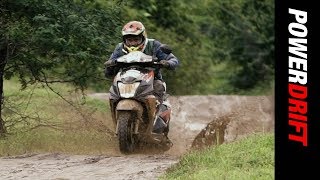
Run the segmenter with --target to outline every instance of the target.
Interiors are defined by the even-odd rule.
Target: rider
[[[179,65],[179,60],[171,53],[167,54],[160,49],[162,43],[157,40],[147,38],[147,34],[144,26],[141,22],[137,21],[131,21],[123,26],[122,33],[123,42],[119,43],[116,47],[111,56],[107,62],[105,62],[106,67],[105,68],[105,76],[108,78],[115,76],[119,69],[118,67],[112,66],[118,58],[132,51],[141,51],[148,55],[155,56],[158,60],[158,62],[162,64],[166,69],[173,70]],[[166,99],[166,85],[162,77],[160,69],[156,69],[155,72],[154,89],[154,93],[158,100],[161,105]]]

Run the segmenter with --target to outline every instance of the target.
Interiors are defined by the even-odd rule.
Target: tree
[[[9,79],[14,76],[18,76],[22,89],[37,82],[41,82],[48,86],[52,83],[71,83],[77,88],[82,90],[88,87],[90,83],[101,80],[101,76],[103,63],[106,59],[106,55],[110,53],[109,47],[116,43],[114,39],[115,34],[114,27],[119,27],[121,14],[118,8],[105,7],[98,3],[88,0],[75,0],[55,1],[45,0],[41,1],[35,0],[22,0],[16,1],[2,0],[0,4],[1,19],[0,20],[1,29],[0,44],[0,89],[0,99],[3,100],[3,79]],[[5,126],[0,113],[0,133],[5,132]],[[3,104],[1,100],[1,110]]]
[[[223,0],[219,0],[211,3],[209,11],[212,16],[211,23],[206,25],[206,32],[214,42],[217,50],[215,52],[217,59],[224,59],[240,66],[236,71],[230,80],[231,84],[235,87],[241,89],[249,89],[255,87],[260,82],[264,82],[268,83],[273,76],[274,62],[274,0],[268,0],[259,1],[249,0],[239,1]]]

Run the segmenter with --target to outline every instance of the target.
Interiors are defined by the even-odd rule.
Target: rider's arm
[[[154,43],[154,49],[156,56],[160,62],[160,60],[167,60],[170,65],[169,65],[168,69],[174,70],[174,69],[178,67],[179,63],[179,62],[178,58],[174,55],[172,53],[168,54],[165,53],[160,50],[161,43],[159,41],[155,40]]]
[[[112,54],[111,55],[109,59],[110,60],[114,61],[119,58],[119,57],[123,55],[122,48],[123,50],[122,43],[119,43],[116,47]]]
[[[114,50],[110,57],[108,61],[111,61],[115,62],[115,60],[121,56],[122,56],[122,47],[121,43],[119,43]],[[104,72],[105,72],[105,77],[112,77],[116,74],[119,69],[119,68],[115,66],[111,66],[107,67],[106,65]],[[110,62],[109,63],[109,64],[113,64]],[[104,63],[107,64],[108,64],[108,63]]]

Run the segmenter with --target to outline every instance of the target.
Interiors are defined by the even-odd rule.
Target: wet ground
[[[186,96],[170,97],[169,99],[172,106],[172,114],[169,137],[174,144],[170,150],[162,154],[154,153],[141,153],[129,155],[123,155],[119,153],[113,153],[113,155],[107,156],[98,155],[94,156],[90,155],[69,155],[56,153],[50,154],[41,154],[25,155],[13,157],[4,157],[0,159],[0,179],[60,179],[83,179],[128,180],[145,179],[149,180],[156,179],[168,168],[179,161],[180,156],[193,149],[198,149],[207,146],[231,142],[248,135],[257,132],[268,132],[273,131],[274,127],[273,108],[273,97],[269,96],[225,96]],[[106,94],[96,94],[95,97],[100,98],[106,98]]]
[[[2,158],[0,162],[0,172],[1,176],[0,179],[31,179],[36,180],[44,179],[42,180],[55,179],[59,180],[66,179],[102,179],[100,180],[107,179],[113,180],[122,179],[155,179],[169,166],[177,162],[177,158],[169,155],[143,155],[111,156],[84,156],[74,155],[52,154],[40,154],[38,155],[31,155],[27,157],[19,157]]]

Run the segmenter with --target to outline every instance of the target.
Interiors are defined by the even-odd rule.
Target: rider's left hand
[[[167,68],[168,66],[169,68],[170,64],[167,60],[161,60],[159,63],[163,65],[163,67]]]

